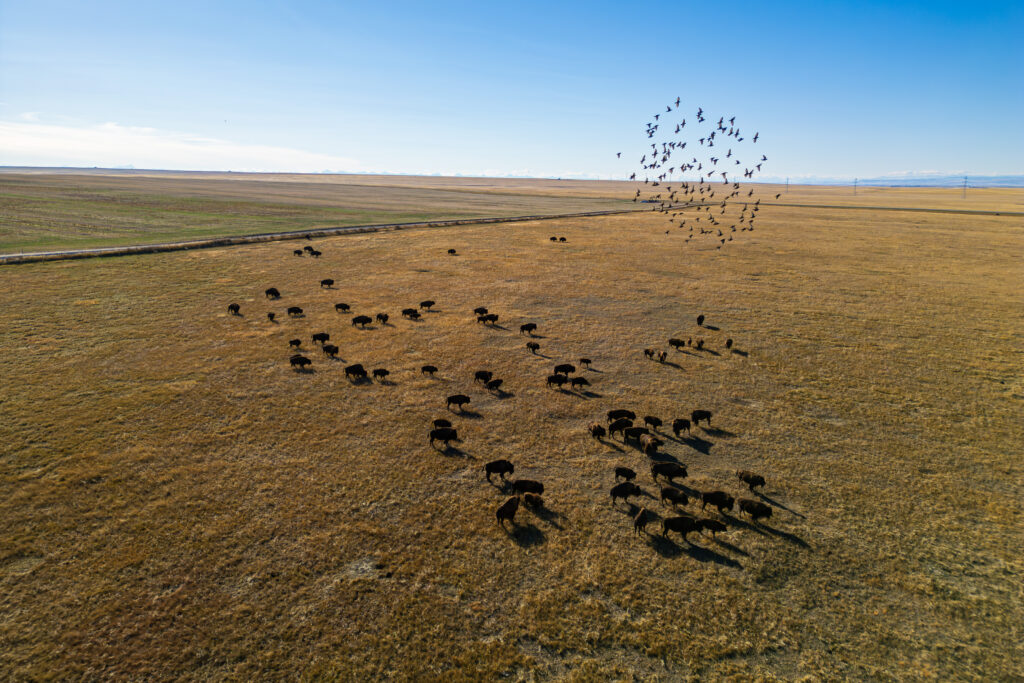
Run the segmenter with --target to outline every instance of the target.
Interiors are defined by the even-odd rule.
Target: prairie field
[[[727,246],[690,242],[651,213],[375,233],[182,252],[0,267],[0,409],[0,671],[13,680],[124,679],[675,680],[1018,680],[1024,677],[1024,374],[1024,234],[1021,216],[872,210],[866,206],[1022,212],[1020,191],[880,190],[847,198],[848,188],[795,188]],[[685,492],[720,490],[768,503],[774,514],[763,522],[690,502],[685,512],[725,522],[726,533],[662,537],[658,521],[635,534],[630,514],[642,505],[659,518],[677,514],[662,504],[645,455],[618,438],[595,441],[586,427],[620,406],[670,422],[699,408],[714,412],[712,423],[678,439],[665,427],[660,457],[686,463]],[[483,464],[500,457],[515,463],[514,477],[544,482],[543,509],[519,508],[514,525],[498,526],[494,511],[510,494],[484,478]],[[554,185],[495,181],[483,194],[498,202],[568,202]],[[592,358],[586,392],[545,386],[555,364]],[[612,505],[615,466],[631,466],[645,495]],[[451,419],[461,438],[448,450],[427,443],[431,420]],[[391,371],[387,382],[350,383],[342,368],[355,363]],[[590,207],[620,195],[595,185],[568,204]],[[324,356],[309,337],[324,330],[341,349],[337,361]],[[739,468],[762,474],[768,484],[752,494],[735,478]],[[313,363],[308,373],[289,368],[293,337]],[[484,368],[505,381],[498,395],[472,380]],[[536,321],[538,354],[529,353],[518,325]],[[358,329],[350,316],[383,311],[391,320]],[[399,315],[427,298],[437,302],[418,322]],[[295,211],[321,211],[298,182]],[[478,324],[472,311],[480,305],[500,315],[496,326]],[[446,395],[469,394],[467,412],[445,410]],[[668,338],[703,339],[705,350],[669,348]],[[307,243],[324,252],[319,259],[291,255]],[[643,357],[648,346],[668,351],[664,364]],[[185,190],[148,190],[174,204]],[[56,193],[26,179],[18,192]],[[402,195],[403,212],[428,211]],[[56,214],[71,215],[75,200],[69,196]],[[440,368],[435,378],[419,373],[425,363]]]

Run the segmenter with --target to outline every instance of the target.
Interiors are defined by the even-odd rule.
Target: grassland
[[[320,261],[292,257],[290,243],[8,267],[0,271],[0,352],[5,380],[0,465],[0,668],[11,679],[128,678],[313,678],[650,680],[729,679],[1015,680],[1024,677],[1022,547],[1024,368],[1021,279],[1024,238],[1018,217],[773,207],[762,210],[757,229],[720,250],[688,245],[649,215],[381,233],[317,240]],[[608,503],[614,465],[633,466],[644,489],[656,495],[642,455],[616,442],[596,443],[585,431],[586,423],[621,405],[668,419],[701,407],[715,411],[714,427],[687,444],[668,439],[664,451],[689,465],[688,486],[742,492],[731,472],[740,467],[763,473],[775,514],[763,529],[728,514],[729,533],[687,542],[634,536],[625,506]],[[515,533],[497,528],[493,511],[505,496],[482,479],[482,463],[500,456],[515,461],[518,475],[545,482],[547,513],[520,512]],[[452,417],[463,439],[456,454],[443,455],[426,445],[429,420],[445,415],[445,395],[470,393],[475,417]],[[330,361],[314,350],[312,374],[289,370],[287,339],[328,330],[345,361]],[[551,366],[586,355],[594,360],[590,398],[544,388]],[[674,336],[703,337],[713,353],[671,353],[665,365],[647,361],[640,351]],[[351,386],[340,369],[350,362],[391,369],[393,385]],[[332,309],[341,300],[360,313],[391,312],[393,325],[360,331]],[[493,397],[471,381],[481,367],[495,370],[511,396]],[[419,324],[399,318],[398,311],[428,297],[439,303]],[[542,357],[528,354],[517,324],[538,322]],[[504,330],[477,325],[469,311],[481,304],[500,314]],[[436,380],[417,373],[424,362],[441,367]],[[282,315],[289,304],[307,309],[303,320]],[[284,292],[278,303],[262,297],[268,285]],[[243,317],[227,316],[229,302],[241,303]],[[719,330],[696,328],[698,312]],[[334,291],[316,286],[326,276],[338,281]],[[638,501],[665,515],[655,498]],[[727,336],[741,353],[724,351]]]

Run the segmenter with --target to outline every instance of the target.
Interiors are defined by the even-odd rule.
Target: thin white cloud
[[[361,172],[360,163],[353,159],[283,147],[239,143],[177,132],[109,123],[89,126],[54,125],[26,119],[26,115],[21,115],[22,121],[0,121],[0,164],[26,166],[120,167],[178,170],[312,172]]]

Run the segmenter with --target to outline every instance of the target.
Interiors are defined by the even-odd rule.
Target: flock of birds
[[[754,222],[760,207],[760,198],[755,198],[754,189],[742,186],[745,181],[753,180],[768,160],[765,154],[746,156],[750,149],[742,144],[754,145],[761,136],[757,131],[749,138],[744,136],[734,116],[720,116],[716,122],[699,107],[689,123],[680,110],[681,98],[677,99],[647,122],[644,133],[649,141],[639,159],[639,168],[630,174],[629,179],[638,183],[632,202],[651,204],[651,211],[663,213],[669,224],[668,234],[674,228],[686,231],[685,242],[701,238],[716,241],[718,249],[732,241],[737,234],[754,231]],[[741,153],[750,160],[740,160]]]
[[[665,422],[654,415],[643,415],[642,426],[634,423],[638,415],[625,407],[607,412],[607,426],[598,421],[586,426],[590,435],[601,442],[619,434],[623,444],[632,445],[647,458],[655,485],[661,484],[658,498],[670,514],[661,518],[662,537],[676,531],[689,543],[688,533],[709,531],[712,535],[727,529],[726,521],[738,522],[732,517],[698,517],[685,511],[691,500],[700,504],[703,513],[709,505],[721,515],[734,509],[736,497],[722,489],[700,491],[683,485],[678,480],[688,478],[687,466],[660,450],[669,436],[661,430]],[[515,516],[522,504],[536,511],[544,511],[544,483],[530,479],[505,479],[516,471],[511,460],[500,459],[485,463],[484,474],[489,483],[496,474],[501,479],[499,490],[512,495],[499,505],[495,513],[498,523],[515,525]],[[645,533],[649,522],[660,517],[647,507],[637,507],[628,499],[648,495],[636,482],[636,470],[624,465],[614,468],[615,484],[610,491],[613,506],[621,500],[628,504],[635,532]],[[467,393],[446,396],[444,405],[451,415],[433,421],[428,430],[428,441],[433,448],[441,443],[446,451],[461,438],[452,419],[464,414],[472,399]],[[701,439],[691,440],[690,432],[706,422],[705,435],[715,433],[710,427],[712,412],[696,408],[688,416],[671,419],[671,427],[677,443],[685,445],[711,444]],[[585,392],[590,383],[572,363],[559,363],[545,379],[548,388]],[[390,369],[378,367],[369,372],[361,363],[344,367],[345,377],[355,384],[374,382],[392,385]],[[355,313],[349,303],[338,302],[333,306],[337,313],[351,316],[350,322],[353,327],[364,329],[375,321],[383,326],[389,325],[390,315],[380,311],[373,317]],[[473,380],[493,395],[504,398],[513,395],[504,391],[503,380],[489,370],[482,369],[475,372]],[[303,353],[303,338],[289,339],[289,364],[298,372],[310,372],[313,360]],[[755,524],[771,516],[772,507],[759,500],[743,498],[738,501],[740,511],[746,513]],[[705,345],[704,338],[671,338],[668,344],[677,352],[718,354]],[[310,334],[310,341],[326,356],[336,359],[340,350],[327,331]],[[498,325],[499,315],[481,306],[472,311],[475,322],[491,329],[507,329]],[[423,312],[432,312],[435,300],[423,300],[418,305],[402,309],[402,317],[412,322],[423,320]],[[537,354],[541,345],[535,340],[536,322],[524,322],[519,327],[519,334],[530,336],[525,348],[532,354]],[[741,469],[736,476],[753,491],[765,485],[764,477]],[[665,363],[669,352],[649,347],[642,352],[649,359]],[[285,309],[289,319],[302,319],[306,314],[301,307],[293,305]],[[280,300],[283,294],[274,286],[263,291],[268,300]],[[308,246],[294,254],[318,257],[323,253]],[[436,365],[422,365],[420,372],[431,377],[439,371]],[[705,316],[696,318],[700,331],[719,329],[705,324]],[[241,305],[233,303],[228,306],[229,315],[241,316]],[[585,370],[591,370],[592,359],[579,357],[578,362]],[[333,289],[334,279],[321,279],[320,289]],[[727,352],[744,354],[734,348],[730,337],[725,343]],[[277,325],[276,312],[269,311],[266,319]]]

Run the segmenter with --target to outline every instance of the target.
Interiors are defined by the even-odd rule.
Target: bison
[[[564,375],[558,374],[548,376],[546,381],[549,388],[553,385],[560,388],[569,381]]]
[[[666,361],[667,357],[667,352],[663,351],[659,351],[657,355],[657,358],[658,362],[663,363]]]
[[[503,526],[506,520],[515,524],[514,519],[516,513],[519,507],[519,498],[515,496],[508,498],[497,510],[496,515],[498,524]]]
[[[699,351],[702,351],[705,343],[703,339],[698,339],[696,344],[694,348]]]
[[[588,429],[592,437],[599,440],[605,437],[607,433],[605,427],[600,424],[595,422],[589,424]]]
[[[493,373],[489,371],[485,370],[480,370],[475,372],[474,381],[484,384],[492,379]]]
[[[355,364],[345,368],[344,372],[346,377],[352,380],[359,380],[367,378],[367,373],[364,367],[360,364]]]
[[[452,405],[457,406],[461,412],[464,405],[471,402],[470,397],[465,395],[457,394],[447,397],[446,402],[446,407],[450,410]]]
[[[706,422],[709,427],[712,416],[712,412],[705,410],[694,410],[691,414],[691,419],[694,426],[699,426],[699,424],[702,420]]]
[[[739,504],[740,510],[749,515],[753,521],[757,522],[760,518],[770,518],[772,514],[772,508],[768,505],[762,502],[749,499],[740,499]]]
[[[643,352],[646,357],[653,360],[656,356],[658,354],[658,350],[653,348],[646,348]]]
[[[717,532],[724,532],[728,529],[725,524],[717,520],[707,519],[699,519],[698,522],[699,528],[699,532],[703,533],[705,529],[710,531],[713,539]]]
[[[298,249],[293,251],[293,255],[298,256],[302,256],[304,252],[302,250],[298,250]]]
[[[687,506],[689,500],[685,493],[673,487],[662,487],[660,493],[660,499],[662,503],[668,502],[671,505]]]
[[[389,315],[386,313],[381,312],[381,313],[376,314],[375,318],[377,322],[381,323],[382,325],[386,325],[389,319]]]
[[[488,314],[488,309],[485,307],[478,307],[473,310],[475,315],[479,316],[483,316]]]
[[[418,320],[422,317],[420,313],[418,311],[412,310],[407,316],[408,319],[413,320]]]
[[[536,342],[527,342],[526,346],[532,353],[536,354],[540,348],[540,344]]]
[[[666,478],[669,482],[673,482],[677,478],[685,478],[688,476],[687,469],[684,465],[674,462],[659,462],[651,464],[651,471],[652,477],[656,483],[659,476]]]
[[[500,392],[500,388],[503,382],[503,379],[494,379],[489,381],[485,384],[485,388],[490,391],[495,392]]]
[[[351,322],[353,326],[357,326],[364,329],[366,325],[372,323],[372,319],[368,316],[364,315],[359,315],[354,317],[353,317]]]
[[[425,365],[421,367],[421,373],[426,374],[432,376],[438,371],[438,367],[431,365]]]
[[[377,368],[372,371],[373,378],[383,382],[387,377],[390,373],[387,369],[381,368]]]
[[[661,427],[663,423],[662,420],[654,416],[650,416],[648,415],[643,418],[645,424],[652,428],[654,431]]]
[[[747,484],[750,490],[754,491],[755,487],[764,487],[766,483],[763,477],[752,472],[744,470],[741,470],[736,472],[737,477],[742,481]]]
[[[447,252],[450,255],[456,255],[457,253],[456,249],[452,248],[453,249],[448,249]]]
[[[503,480],[506,474],[510,474],[514,473],[514,464],[505,459],[498,459],[485,464],[485,472],[488,482],[491,482],[491,476],[495,474],[499,475]]]
[[[573,377],[570,381],[571,388],[575,390],[582,388],[580,387],[590,386],[590,382],[586,379],[582,377]]]
[[[642,434],[639,440],[644,454],[650,457],[656,455],[660,446],[665,442],[649,434]]]
[[[333,279],[328,278],[320,281],[320,288],[329,288],[333,287],[334,283]]]
[[[294,348],[300,348],[301,346],[301,340],[299,339],[291,339],[293,340],[289,340],[289,347]]]
[[[579,363],[586,368],[589,369],[592,363],[591,359],[587,358],[580,358]]]
[[[564,237],[559,237],[559,242],[563,242],[563,243],[567,241],[568,240]]]
[[[645,427],[631,427],[624,428],[623,433],[624,439],[639,440],[642,435],[649,434],[649,430]]]
[[[346,303],[336,303],[335,308],[336,312],[345,313],[350,311],[350,305]]]
[[[451,441],[459,440],[456,429],[449,427],[442,427],[430,430],[429,435],[430,445],[433,447],[436,441],[440,441],[444,444],[445,448],[448,448]]]
[[[688,542],[687,534],[695,531],[699,531],[699,526],[695,518],[687,516],[679,516],[670,518],[664,519],[662,523],[662,536],[667,536],[670,531],[680,533],[684,540]]]
[[[702,314],[697,316],[697,325],[702,327],[705,320],[705,316]]]
[[[709,504],[717,508],[721,512],[727,510],[732,511],[734,506],[735,498],[723,491],[701,492],[702,510]]]
[[[631,420],[636,420],[636,415],[632,411],[624,409],[617,409],[607,412],[607,420],[610,422],[625,418]]]
[[[532,336],[534,331],[537,329],[537,324],[530,322],[531,323],[526,323],[520,326],[520,334],[528,333]]]
[[[267,312],[267,317],[270,322],[274,322],[275,320],[276,314],[273,312]]]
[[[676,338],[670,338],[668,341],[668,345],[678,350],[686,346],[686,341]]]
[[[673,432],[677,438],[680,436],[680,432],[684,430],[688,433],[690,432],[690,420],[683,418],[678,418],[673,420],[672,427]]]
[[[322,346],[325,343],[330,339],[330,335],[325,332],[320,332],[312,334],[312,341],[315,343],[321,343]]]
[[[439,418],[432,421],[433,428],[448,428],[452,427],[451,421],[443,418]]]
[[[317,258],[322,255],[322,252],[314,249],[309,252],[312,257]]]
[[[732,348],[733,344],[733,339],[729,338],[726,340],[725,347],[728,351]]]
[[[550,241],[555,242],[557,242],[557,237],[555,236],[551,236],[550,239]]]
[[[330,357],[336,357],[339,352],[339,347],[333,344],[326,344],[321,348],[324,354]]]
[[[419,312],[414,308],[406,308],[401,310],[401,315],[404,317],[412,317],[413,314],[417,314]]]
[[[271,299],[278,299],[281,295],[278,289],[273,287],[271,287],[265,290],[265,294],[266,298]]]
[[[436,302],[432,300],[424,300],[419,303],[419,307],[425,309],[429,311]]]
[[[627,481],[631,481],[635,479],[637,475],[635,471],[630,468],[621,466],[614,469],[616,482],[621,478]]]
[[[525,493],[523,496],[523,500],[524,504],[533,509],[543,509],[544,505],[543,498],[539,495],[531,493]]]
[[[541,482],[525,479],[519,479],[512,482],[512,490],[518,494],[527,493],[542,495],[544,491],[544,486]]]
[[[608,430],[610,436],[613,436],[617,432],[622,432],[626,429],[632,427],[632,421],[627,418],[621,418],[610,423]]]
[[[286,312],[290,317],[299,317],[303,315],[303,309],[297,306],[292,306],[287,309]]]
[[[568,376],[568,375],[576,372],[576,368],[572,365],[567,363],[555,366],[554,371],[555,374],[562,374]]]
[[[628,501],[628,497],[642,495],[643,491],[640,487],[630,481],[626,481],[613,486],[610,492],[613,506],[618,498]]]
[[[236,316],[240,314],[240,305],[236,303],[231,303],[233,304],[229,304],[228,309],[230,315],[236,315]]]
[[[312,364],[312,361],[308,358],[300,354],[296,354],[291,356],[289,360],[290,364],[293,368],[303,369],[308,366]]]
[[[646,527],[651,518],[646,508],[642,507],[634,518],[634,533],[639,533],[643,532],[646,533]]]

